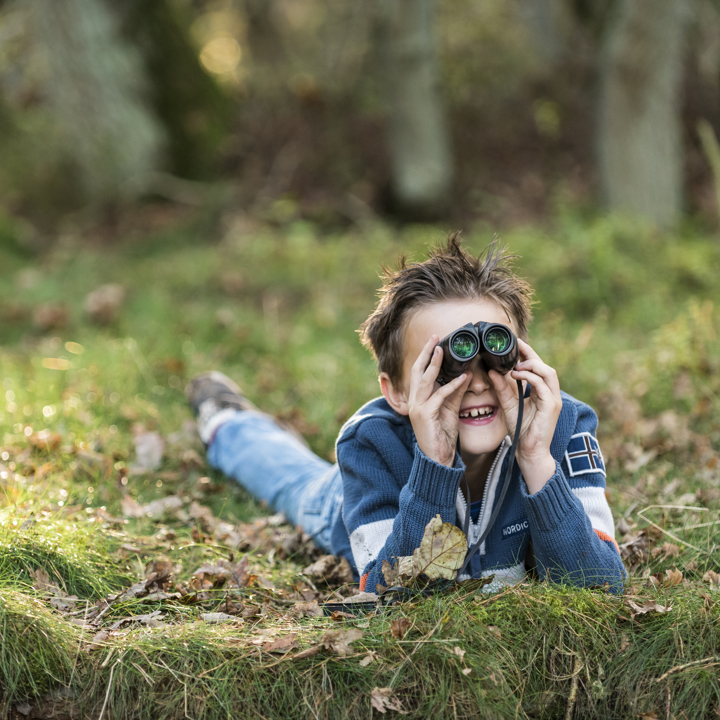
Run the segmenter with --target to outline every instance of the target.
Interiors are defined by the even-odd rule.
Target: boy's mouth
[[[487,424],[493,421],[497,414],[497,406],[484,405],[482,406],[470,407],[462,409],[459,414],[460,421],[466,424],[477,425]]]

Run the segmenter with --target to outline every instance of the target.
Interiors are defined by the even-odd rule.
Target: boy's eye
[[[462,333],[455,336],[452,340],[452,350],[459,358],[471,358],[477,353],[477,342],[475,338],[468,333]]]
[[[487,333],[484,339],[486,346],[491,352],[498,353],[503,353],[508,347],[510,343],[510,339],[507,333],[499,329],[494,329]]]

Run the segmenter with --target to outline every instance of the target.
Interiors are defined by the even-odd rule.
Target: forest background
[[[720,7],[709,0],[394,0],[366,4],[312,0],[127,0],[1,0],[0,5],[0,430],[0,717],[354,717],[403,712],[415,717],[708,717],[720,711],[720,561],[719,393]],[[375,366],[354,332],[373,307],[379,268],[404,252],[417,259],[455,228],[477,252],[498,233],[537,292],[532,344],[559,373],[562,388],[596,407],[619,543],[630,575],[624,596],[530,582],[488,596],[472,586],[356,616],[344,600],[356,592],[344,568],[207,466],[182,394],[196,372],[219,368],[239,381],[251,399],[303,433],[314,451],[330,460],[340,424],[377,392]]]

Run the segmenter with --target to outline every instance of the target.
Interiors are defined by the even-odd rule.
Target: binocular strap
[[[501,492],[489,521],[483,533],[476,543],[469,549],[462,567],[458,570],[457,579],[466,571],[473,557],[487,537],[496,520],[509,487],[522,425],[524,404],[523,388],[520,381],[516,381],[518,386],[519,400],[518,413],[515,432],[512,444],[508,454],[508,464]],[[470,515],[470,499],[468,487],[467,500],[467,510],[463,530],[467,538],[469,529]]]

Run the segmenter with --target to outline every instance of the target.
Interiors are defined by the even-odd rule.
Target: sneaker
[[[228,377],[219,371],[211,371],[199,375],[192,379],[186,388],[185,393],[193,414],[197,419],[198,434],[206,445],[210,443],[220,425],[235,415],[236,411],[250,411],[259,412],[256,406],[243,395],[241,389]]]

